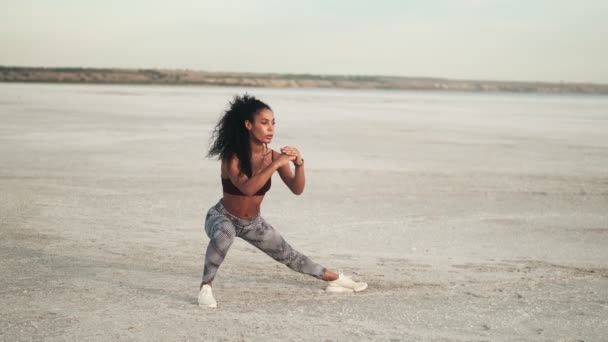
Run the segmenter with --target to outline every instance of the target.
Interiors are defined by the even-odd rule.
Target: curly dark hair
[[[250,95],[246,94],[242,96],[236,95],[233,100],[229,102],[229,107],[222,116],[216,126],[212,134],[210,148],[208,152],[208,157],[212,157],[216,156],[222,160],[230,160],[235,154],[239,161],[239,171],[251,178],[252,175],[250,141],[249,134],[245,126],[245,119],[253,123],[255,114],[262,109],[272,110],[267,104]]]

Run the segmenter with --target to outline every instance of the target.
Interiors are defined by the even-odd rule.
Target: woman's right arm
[[[226,170],[229,178],[234,185],[243,193],[248,196],[254,195],[258,190],[262,188],[275,171],[282,166],[287,164],[293,160],[295,160],[296,157],[282,154],[270,164],[263,168],[261,172],[249,178],[245,174],[241,173],[238,167],[238,158],[234,157],[227,162],[222,162],[226,164]]]

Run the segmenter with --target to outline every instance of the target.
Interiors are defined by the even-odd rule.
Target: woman
[[[273,227],[260,216],[260,209],[265,193],[271,188],[271,177],[276,170],[283,181],[295,195],[303,193],[305,183],[304,160],[296,147],[284,146],[280,153],[267,147],[274,135],[275,120],[271,107],[252,96],[235,97],[215,128],[209,153],[210,157],[217,156],[221,161],[221,178],[224,196],[207,213],[205,223],[205,231],[210,240],[206,252],[204,270],[198,300],[199,306],[217,308],[217,303],[212,294],[212,282],[235,237],[239,237],[250,243],[281,263],[298,272],[310,275],[328,282],[327,292],[357,292],[366,289],[368,284],[355,282],[345,275],[333,273],[292,248]],[[290,163],[295,164],[295,172],[291,170]]]

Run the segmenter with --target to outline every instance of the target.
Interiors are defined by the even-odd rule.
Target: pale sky
[[[587,82],[608,83],[608,0],[367,0],[308,0],[304,1],[278,0],[171,0],[0,0],[0,65],[32,66],[159,68],[182,68],[216,71],[416,76],[468,79]]]

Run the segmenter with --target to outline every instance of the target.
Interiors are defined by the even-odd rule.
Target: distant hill
[[[148,84],[173,85],[241,86],[291,88],[336,88],[359,89],[386,89],[491,92],[543,93],[567,93],[608,95],[608,84],[580,83],[520,82],[508,81],[459,80],[436,78],[416,78],[410,77],[337,75],[293,74],[258,73],[211,72],[177,69],[125,69],[103,68],[65,68],[19,67],[0,66],[0,82],[82,83],[109,84]]]

